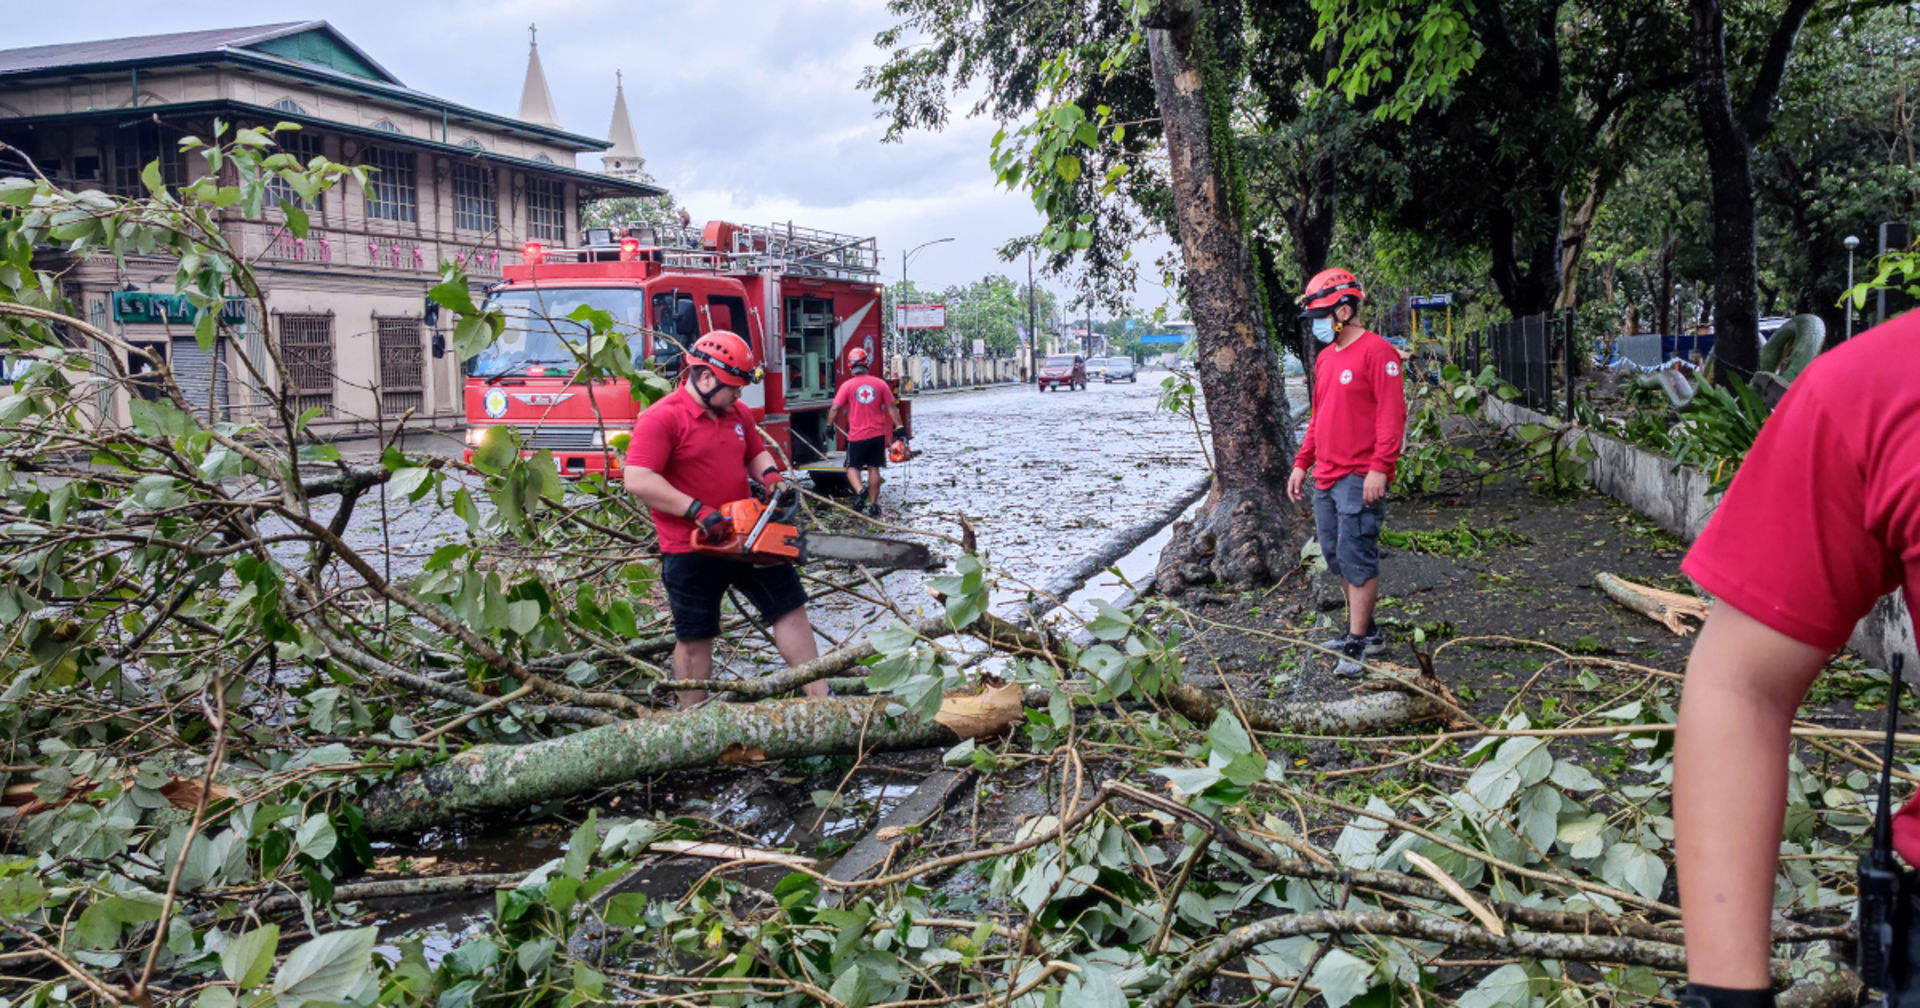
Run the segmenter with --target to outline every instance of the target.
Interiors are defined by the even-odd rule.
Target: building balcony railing
[[[229,227],[242,255],[263,265],[309,265],[370,270],[388,274],[427,277],[437,274],[441,261],[458,262],[476,279],[495,280],[501,276],[501,267],[519,252],[468,240],[393,235],[376,231],[312,227],[304,238],[296,237],[281,224],[245,220]]]

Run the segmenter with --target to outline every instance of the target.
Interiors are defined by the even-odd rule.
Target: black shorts
[[[845,467],[850,469],[883,468],[887,463],[886,437],[883,435],[849,442],[846,459]]]
[[[761,566],[695,553],[667,553],[662,556],[662,571],[677,640],[707,640],[719,635],[721,601],[728,587],[738,588],[750,599],[768,625],[805,605],[808,597],[793,565],[788,563]]]

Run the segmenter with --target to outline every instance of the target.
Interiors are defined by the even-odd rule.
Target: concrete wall
[[[1022,382],[1022,366],[1020,361],[1011,358],[995,359],[980,359],[966,358],[946,360],[914,356],[889,355],[886,375],[897,380],[901,388],[908,393],[995,384]]]
[[[1618,500],[1654,521],[1658,526],[1690,543],[1701,532],[1719,501],[1705,492],[1711,481],[1699,469],[1680,467],[1663,457],[1616,438],[1588,432],[1597,457],[1588,467],[1588,482],[1598,490]],[[1857,624],[1847,646],[1871,662],[1884,668],[1894,653],[1906,653],[1909,662],[1919,661],[1911,616],[1897,591],[1880,599],[1869,614]],[[1531,423],[1557,428],[1559,420],[1508,402],[1489,399],[1484,408],[1486,417],[1505,428]]]

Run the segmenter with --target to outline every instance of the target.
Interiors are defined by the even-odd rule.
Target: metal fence
[[[1528,316],[1497,324],[1482,333],[1468,333],[1456,356],[1467,374],[1477,374],[1490,363],[1499,379],[1517,388],[1521,405],[1543,412],[1558,412],[1564,419],[1572,420],[1578,373],[1574,336],[1574,313],[1570,310]]]

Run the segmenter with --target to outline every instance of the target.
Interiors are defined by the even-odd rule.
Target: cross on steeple
[[[530,44],[537,45],[537,25],[530,23],[529,28],[530,40]]]

